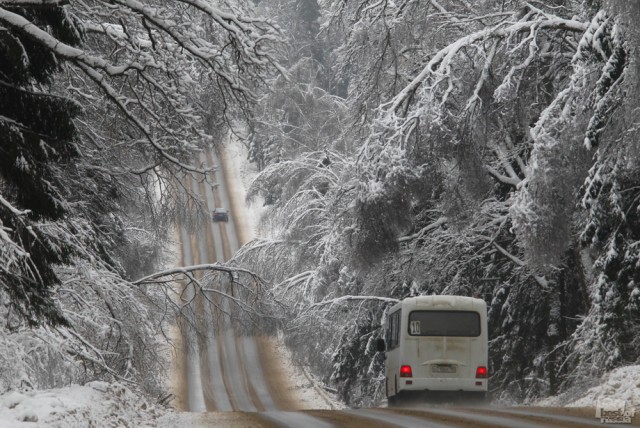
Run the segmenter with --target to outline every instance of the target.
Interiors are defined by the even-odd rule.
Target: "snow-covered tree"
[[[574,59],[574,80],[580,87],[580,91],[570,88],[565,98],[559,98],[558,103],[571,103],[572,98],[578,98],[571,116],[565,114],[581,131],[582,140],[576,143],[591,155],[589,169],[580,176],[583,181],[575,214],[580,241],[583,246],[584,269],[588,279],[589,307],[585,318],[566,346],[567,365],[577,368],[571,377],[578,378],[580,373],[600,374],[604,370],[624,365],[637,363],[640,348],[635,332],[638,328],[640,291],[638,287],[640,254],[638,250],[639,210],[638,175],[639,161],[637,144],[638,130],[638,67],[640,39],[635,23],[640,15],[639,5],[609,0],[593,19],[581,42]]]
[[[193,162],[197,151],[213,142],[214,133],[257,99],[255,91],[278,65],[276,59],[280,30],[273,22],[255,17],[249,5],[238,2],[219,3],[206,0],[165,1],[119,1],[0,0],[0,236],[0,280],[3,316],[17,350],[27,342],[13,338],[35,337],[49,352],[35,365],[29,381],[33,386],[48,387],[47,367],[63,360],[68,374],[60,379],[118,378],[142,382],[146,376],[151,389],[158,387],[152,374],[161,358],[154,354],[157,329],[168,312],[152,310],[166,297],[159,285],[133,284],[132,280],[156,270],[175,214],[187,206],[176,199],[186,190],[180,188],[185,174],[197,174],[208,180],[210,171]],[[24,325],[45,324],[29,335]]]
[[[59,281],[52,266],[69,262],[72,249],[66,239],[49,232],[48,223],[62,218],[69,210],[58,171],[78,157],[76,129],[73,120],[80,110],[79,106],[71,100],[53,95],[42,89],[51,83],[60,66],[58,57],[47,47],[16,31],[3,20],[0,29],[0,170],[0,286],[2,293],[10,296],[13,309],[32,325],[44,321],[59,324],[67,323],[51,299],[51,290]],[[68,46],[79,44],[81,40],[77,22],[59,5],[53,4],[49,7],[0,9],[0,16],[16,16],[47,28]]]
[[[328,55],[330,43],[327,36],[320,32],[320,7],[316,0],[261,1],[261,6],[274,20],[287,28],[288,41],[285,60],[282,64],[287,74],[278,76],[269,86],[270,90],[264,93],[254,112],[254,117],[249,123],[249,133],[248,140],[250,158],[261,170],[274,163],[290,159],[298,155],[331,147],[342,132],[345,105],[342,99],[336,95],[335,82],[332,82]]]
[[[577,381],[585,366],[600,374],[604,368],[634,361],[638,345],[631,333],[637,324],[636,184],[637,163],[635,111],[637,30],[631,23],[638,9],[624,2],[430,1],[362,2],[323,2],[323,30],[340,41],[327,55],[334,60],[334,81],[348,82],[346,127],[331,148],[342,160],[327,167],[336,177],[319,187],[294,167],[307,153],[263,172],[254,183],[256,193],[276,193],[270,217],[284,232],[273,241],[256,243],[246,249],[276,284],[275,289],[298,295],[296,315],[325,328],[305,343],[308,322],[300,322],[290,335],[319,371],[345,384],[344,395],[361,394],[366,375],[377,379],[377,373],[360,374],[354,365],[353,352],[362,353],[362,338],[379,335],[379,321],[369,311],[384,315],[380,299],[435,293],[472,295],[485,298],[490,305],[492,384],[499,396],[520,400],[555,392]],[[314,343],[328,343],[333,351],[322,353]],[[335,325],[357,325],[337,335]],[[341,304],[355,304],[362,310],[340,310]]]

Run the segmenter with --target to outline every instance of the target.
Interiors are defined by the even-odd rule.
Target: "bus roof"
[[[419,308],[442,310],[452,309],[461,310],[486,310],[486,302],[481,299],[464,296],[444,295],[431,295],[427,296],[421,296],[406,298],[393,307],[392,311],[398,307]]]

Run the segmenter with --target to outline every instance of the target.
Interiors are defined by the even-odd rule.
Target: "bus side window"
[[[385,340],[387,348],[388,349],[392,348],[391,347],[391,341],[392,321],[392,317],[390,316],[387,321],[386,329],[385,334]]]
[[[389,323],[387,333],[387,342],[388,350],[394,349],[399,346],[400,324],[400,311],[397,311],[389,316]]]

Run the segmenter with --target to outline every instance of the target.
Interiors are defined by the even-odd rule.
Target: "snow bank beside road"
[[[610,399],[619,400],[624,400],[628,406],[632,406],[637,409],[640,409],[640,365],[635,365],[617,368],[606,374],[601,379],[601,384],[588,390],[583,397],[568,404],[569,407],[583,407],[594,406],[600,400]]]
[[[0,428],[40,427],[65,428],[83,428],[88,426],[105,427],[157,427],[157,418],[164,412],[147,403],[139,394],[134,393],[120,383],[91,382],[83,386],[76,385],[59,389],[24,392],[11,391],[0,396]]]
[[[248,160],[248,153],[247,149],[239,139],[232,134],[227,137],[227,142],[221,150],[221,161],[225,168],[225,176],[227,183],[229,193],[236,198],[236,203],[242,204],[242,212],[232,213],[238,220],[242,234],[241,245],[256,237],[264,234],[264,231],[259,231],[260,218],[265,209],[262,205],[261,201],[257,201],[250,207],[246,205],[246,199],[247,191],[256,175],[258,174],[257,167]]]
[[[282,335],[278,335],[274,340],[276,355],[289,369],[289,380],[297,398],[301,409],[328,410],[343,409],[347,408],[340,401],[335,398],[334,394],[322,390],[322,386],[305,368],[295,364],[293,356],[284,343]]]
[[[599,401],[608,400],[621,400],[625,401],[627,406],[631,406],[640,411],[640,365],[634,365],[615,369],[602,376],[600,380],[600,384],[587,390],[579,392],[572,390],[559,395],[547,398],[535,403],[534,406],[555,407],[595,407]]]

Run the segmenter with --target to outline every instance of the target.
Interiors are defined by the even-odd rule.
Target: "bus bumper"
[[[457,378],[406,378],[398,380],[398,391],[458,391],[481,392],[486,392],[488,389],[488,379],[465,378],[461,379]]]

